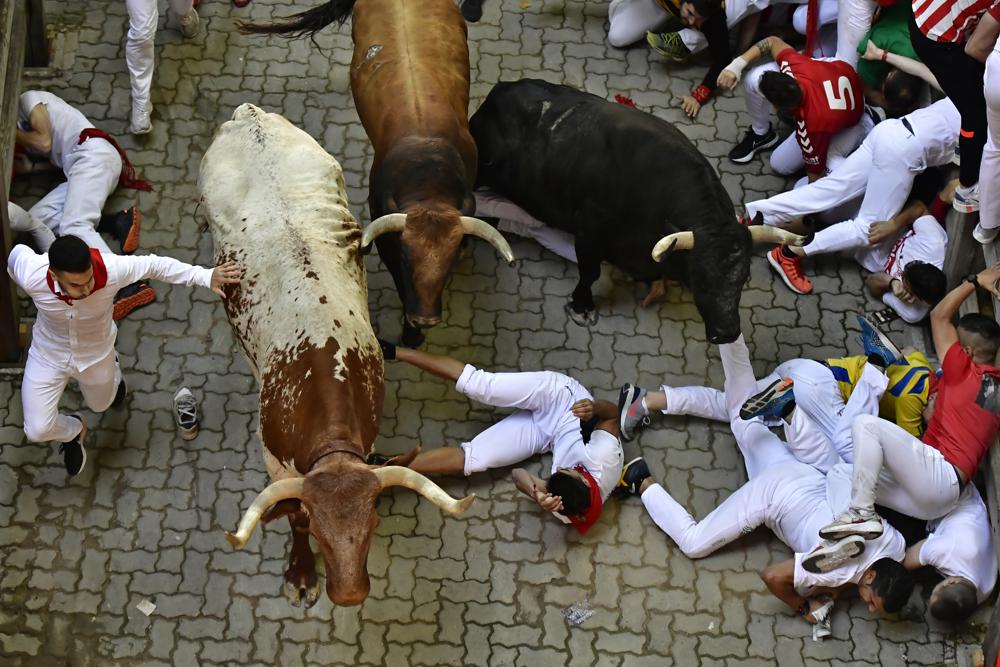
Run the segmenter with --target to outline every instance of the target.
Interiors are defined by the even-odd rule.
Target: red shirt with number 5
[[[792,76],[798,83],[803,95],[803,102],[794,112],[796,124],[795,137],[801,149],[807,173],[825,175],[827,156],[832,134],[858,123],[863,112],[864,100],[861,80],[856,71],[845,62],[838,60],[816,60],[800,54],[789,47],[778,53],[775,60],[781,72]]]

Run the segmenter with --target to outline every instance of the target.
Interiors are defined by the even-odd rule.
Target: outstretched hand
[[[867,43],[865,52],[861,57],[866,60],[880,60],[882,56],[883,50],[877,46],[869,39]]]
[[[594,417],[594,401],[591,399],[582,399],[575,402],[571,407],[572,414],[582,421],[588,421]]]
[[[895,225],[890,221],[876,221],[869,224],[868,241],[870,245],[877,245],[890,238],[898,231]]]
[[[995,298],[1000,298],[1000,290],[998,290],[998,281],[1000,281],[1000,262],[980,272],[977,276],[978,284],[991,293]]]
[[[242,272],[238,265],[235,261],[228,261],[218,265],[212,270],[210,289],[222,298],[226,298],[226,293],[222,290],[223,285],[232,284],[239,284]]]
[[[693,97],[689,95],[680,96],[680,106],[689,118],[695,118],[698,114],[702,105]]]

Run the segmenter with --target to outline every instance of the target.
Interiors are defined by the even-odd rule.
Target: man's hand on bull
[[[652,282],[648,293],[640,303],[641,307],[646,308],[659,301],[666,294],[665,281],[661,279]]]
[[[226,298],[226,294],[222,289],[224,285],[233,284],[239,284],[243,272],[235,261],[228,261],[218,265],[212,270],[210,289],[222,298]]]

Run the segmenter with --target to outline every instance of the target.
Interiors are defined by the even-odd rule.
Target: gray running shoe
[[[198,408],[198,404],[192,392],[186,387],[182,387],[174,396],[174,408],[175,420],[179,433],[184,440],[191,440],[195,438],[198,433],[198,425],[199,419]]]
[[[627,383],[620,390],[618,405],[620,416],[620,432],[623,439],[629,441],[633,439],[636,431],[639,427],[650,423],[647,409],[643,404],[643,398],[648,391]]]

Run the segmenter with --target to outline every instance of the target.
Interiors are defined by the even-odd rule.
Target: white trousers
[[[760,12],[772,5],[783,4],[798,4],[807,2],[807,0],[726,0],[725,7],[727,27],[731,30],[747,17]],[[688,28],[679,31],[680,38],[692,54],[707,48],[707,40],[701,31]],[[820,17],[829,16],[831,21],[836,17],[836,0],[820,0]],[[832,14],[830,11],[828,5],[832,5]]]
[[[88,246],[111,255],[111,250],[96,230],[106,200],[118,186],[118,180],[122,167],[122,161],[116,149],[108,142],[99,138],[91,138],[74,149],[64,160],[63,170],[67,180],[52,190],[29,210],[30,216],[50,229],[56,237],[72,234],[84,240]]]
[[[577,263],[574,236],[567,232],[553,228],[538,220],[511,201],[487,189],[482,189],[474,192],[476,203],[476,215],[482,217],[490,217],[499,219],[498,229],[503,232],[512,233],[522,237],[534,239],[547,249],[566,260]]]
[[[766,199],[748,203],[746,209],[751,218],[760,212],[763,216],[765,224],[780,224],[808,214],[823,211],[863,196],[859,212],[853,222],[863,226],[866,244],[869,222],[889,219],[901,209],[909,194],[915,175],[927,168],[923,144],[897,120],[886,120],[875,126],[857,149],[833,168],[828,175],[804,186]],[[857,247],[853,243],[845,245],[843,230],[826,234],[828,228],[817,232],[814,242],[805,248],[808,255]]]
[[[30,348],[21,387],[24,430],[30,442],[68,442],[81,432],[81,424],[78,420],[59,412],[59,402],[70,378],[75,379],[87,405],[92,411],[100,413],[106,410],[114,399],[121,376],[121,371],[114,351],[102,360],[79,372],[66,368],[59,368],[36,356]]]
[[[856,69],[859,57],[857,50],[859,44],[871,28],[872,20],[876,5],[875,0],[838,0],[837,27],[837,47],[836,58],[849,64]]]
[[[820,0],[818,5],[819,15],[818,26],[819,30],[818,39],[814,46],[814,52],[810,55],[814,58],[831,58],[836,56],[837,29],[836,25],[838,10],[838,0]],[[808,7],[806,3],[795,9],[792,16],[792,26],[800,35],[806,35],[808,26]]]
[[[51,230],[27,211],[12,202],[8,201],[8,216],[12,231],[28,233],[32,238],[37,250],[41,253],[46,253],[56,237]]]
[[[987,58],[984,82],[984,89],[987,107],[988,135],[981,164],[979,184],[980,192],[980,224],[985,228],[991,229],[1000,227],[1000,53],[995,50]]]
[[[853,508],[873,512],[875,502],[913,517],[929,520],[944,516],[956,506],[961,491],[955,469],[938,450],[924,443],[894,423],[869,415],[859,415],[853,423],[854,457],[851,504]]]
[[[623,48],[644,39],[647,31],[656,31],[668,23],[672,15],[661,7],[653,0],[612,0],[609,6],[609,25],[608,40],[613,47]]]
[[[154,49],[159,10],[157,0],[126,0],[129,22],[126,47],[126,62],[130,75],[133,107],[139,106],[149,109],[150,91],[154,67]],[[193,0],[169,0],[170,9],[178,17],[185,17],[193,7]]]
[[[514,407],[518,410],[482,432],[470,441],[460,445],[465,453],[464,475],[489,469],[508,466],[536,455],[551,451],[554,443],[553,425],[566,416],[575,400],[591,397],[588,391],[575,380],[565,375],[549,371],[493,373],[467,366],[455,388],[479,402],[498,407]]]
[[[782,489],[788,489],[788,481],[802,469],[780,439],[768,430],[761,419],[741,420],[738,413],[742,403],[757,390],[758,384],[754,376],[747,349],[741,335],[734,343],[718,346],[725,372],[725,391],[714,394],[703,393],[701,398],[709,398],[710,405],[717,408],[722,395],[734,435],[747,464],[749,481],[731,495],[701,521],[697,521],[659,484],[650,485],[640,498],[654,522],[668,535],[689,558],[701,558],[766,522],[778,523],[786,500],[781,497]],[[688,398],[697,398],[693,392]]]

